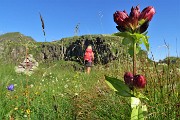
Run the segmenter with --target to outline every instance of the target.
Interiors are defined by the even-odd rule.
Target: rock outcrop
[[[109,35],[105,36],[106,35],[93,35],[77,36],[68,38],[64,38],[60,40],[51,42],[36,42],[33,40],[26,39],[26,37],[21,34],[17,33],[13,33],[11,34],[4,35],[0,37],[0,59],[3,59],[3,61],[12,62],[16,63],[14,64],[18,64],[23,61],[22,60],[26,53],[31,53],[38,62],[49,62],[61,60],[71,61],[75,61],[80,63],[83,64],[84,62],[83,58],[86,47],[90,44],[92,45],[95,56],[94,64],[105,64],[111,61],[116,59],[123,54],[125,49],[121,45],[121,38],[114,36]],[[16,36],[15,39],[11,37]]]

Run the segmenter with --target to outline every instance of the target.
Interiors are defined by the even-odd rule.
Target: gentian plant
[[[146,84],[146,80],[145,76],[136,73],[136,55],[139,51],[141,49],[140,44],[144,44],[148,52],[149,48],[149,45],[147,33],[146,31],[152,18],[155,13],[155,11],[154,7],[150,6],[144,8],[141,13],[140,10],[139,5],[131,8],[131,11],[129,15],[128,15],[126,11],[117,11],[113,14],[114,22],[117,24],[116,28],[121,32],[115,33],[116,36],[120,36],[123,37],[123,44],[128,45],[130,46],[128,50],[128,52],[133,59],[133,72],[129,72],[129,71],[125,72],[124,77],[124,82],[121,80],[114,78],[106,76],[105,76],[107,84],[113,89],[117,92],[116,93],[122,96],[127,97],[131,97],[131,105],[132,111],[131,116],[131,120],[140,120],[145,118],[145,115],[147,111],[147,107],[141,101],[141,99],[145,99],[148,100],[148,98],[141,93],[140,90],[144,89]]]

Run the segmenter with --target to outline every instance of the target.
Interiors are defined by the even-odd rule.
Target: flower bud
[[[128,18],[127,12],[125,11],[116,11],[113,16],[114,18],[114,22],[119,26],[123,26],[125,19]]]
[[[138,19],[140,15],[140,11],[139,6],[135,6],[137,7],[132,7],[131,9],[130,16],[129,17],[131,21],[128,22],[132,22],[131,23],[134,29],[137,27],[138,23]]]
[[[125,84],[130,85],[132,85],[133,81],[133,74],[131,72],[127,72],[124,74],[124,78]]]
[[[140,75],[135,75],[133,81],[133,86],[134,86],[138,88],[144,88],[146,84],[146,78],[144,76]]]
[[[125,10],[123,11],[117,11],[113,14],[114,20],[114,22],[119,26],[116,26],[118,30],[122,32],[126,31],[126,25],[127,27],[126,23],[126,19],[128,19],[128,15],[126,11]]]
[[[152,18],[155,13],[155,11],[154,7],[150,6],[149,6],[145,8],[144,8],[141,13],[139,17],[139,20],[144,19],[148,21],[151,21]]]

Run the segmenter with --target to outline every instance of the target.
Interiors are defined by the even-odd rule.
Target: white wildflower
[[[32,84],[30,85],[31,89],[34,85]]]
[[[68,87],[67,83],[65,86],[64,84],[64,88],[67,88]]]

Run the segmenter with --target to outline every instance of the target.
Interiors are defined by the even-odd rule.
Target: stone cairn
[[[38,62],[34,59],[32,54],[29,54],[24,60],[24,61],[17,66],[15,67],[15,71],[18,73],[32,74],[35,69],[37,69],[38,65]]]

